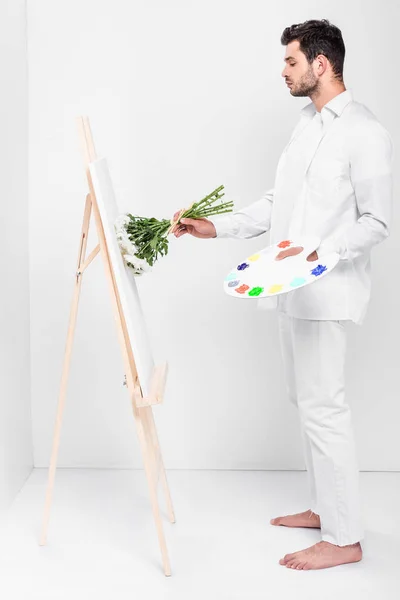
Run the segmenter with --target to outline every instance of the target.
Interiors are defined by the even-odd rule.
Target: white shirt
[[[333,251],[338,252],[341,260],[331,273],[312,284],[276,298],[279,310],[298,318],[318,320],[351,320],[359,324],[363,321],[370,298],[371,278],[370,249],[388,237],[392,211],[392,179],[393,145],[390,135],[366,106],[353,100],[351,92],[347,90],[335,96],[318,114],[312,102],[302,109],[300,119],[278,163],[274,188],[267,191],[259,200],[231,214],[212,217],[218,237],[245,238],[256,237],[271,229],[270,243],[275,243],[285,239],[318,236],[322,241],[317,251],[320,256]],[[267,298],[257,300],[260,308],[271,300]]]

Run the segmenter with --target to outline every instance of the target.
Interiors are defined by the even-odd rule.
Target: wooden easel
[[[96,159],[95,149],[88,117],[78,117],[78,125],[83,151],[85,168],[89,189],[86,199],[79,248],[74,290],[71,308],[59,397],[46,495],[43,524],[40,543],[45,546],[53,492],[62,418],[65,402],[68,375],[70,366],[71,353],[77,317],[78,305],[83,274],[95,257],[100,254],[102,258],[111,295],[114,316],[125,369],[125,381],[130,397],[149,488],[151,504],[161,551],[163,568],[166,576],[170,576],[171,570],[157,495],[159,479],[161,479],[165,494],[169,521],[174,524],[175,518],[165,470],[163,462],[152,409],[152,405],[162,402],[167,372],[167,363],[155,367],[152,376],[149,395],[144,398],[139,382],[138,375],[112,266],[110,259],[103,227],[90,174],[89,163]],[[90,221],[92,210],[99,242],[86,259],[86,248]]]

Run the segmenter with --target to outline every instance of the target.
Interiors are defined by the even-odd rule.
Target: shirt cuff
[[[216,237],[220,238],[227,237],[233,237],[237,234],[238,230],[238,225],[232,217],[231,215],[215,215],[208,218],[214,225],[216,232]]]

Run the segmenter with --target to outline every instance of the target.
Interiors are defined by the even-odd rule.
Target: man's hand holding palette
[[[331,253],[324,256],[318,256],[316,251],[320,244],[320,239],[315,237],[304,239],[300,241],[292,240],[285,240],[267,247],[249,257],[234,267],[224,280],[224,291],[231,296],[242,298],[257,298],[273,296],[290,292],[309,284],[313,283],[326,275],[335,267],[339,260],[339,254]]]

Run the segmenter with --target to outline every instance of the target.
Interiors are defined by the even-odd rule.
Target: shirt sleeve
[[[393,144],[389,132],[377,121],[370,124],[368,128],[364,127],[354,139],[353,147],[350,153],[350,175],[355,195],[359,217],[358,221],[337,238],[329,250],[334,250],[339,254],[341,260],[352,260],[368,251],[389,236],[392,216],[392,180]]]
[[[270,189],[264,193],[260,199],[247,206],[229,214],[221,215],[214,215],[208,219],[214,223],[217,238],[250,238],[259,236],[266,232],[270,229],[274,190]]]

